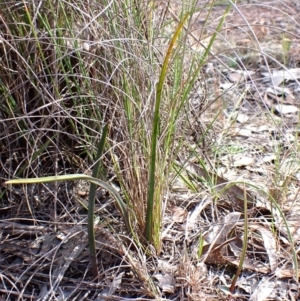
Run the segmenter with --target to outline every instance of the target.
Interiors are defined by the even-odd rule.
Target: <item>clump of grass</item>
[[[200,60],[193,59],[193,66],[186,69],[183,64],[186,51],[184,44],[176,46],[181,32],[189,15],[189,10],[178,26],[174,26],[174,34],[166,53],[161,69],[152,64],[158,53],[150,42],[155,40],[159,29],[152,26],[143,11],[154,13],[153,7],[145,3],[129,7],[125,1],[118,5],[110,3],[103,4],[102,11],[97,15],[92,14],[93,7],[84,7],[82,2],[74,6],[60,2],[54,4],[46,2],[41,6],[23,3],[15,9],[3,7],[7,12],[7,19],[1,20],[5,29],[2,52],[6,59],[3,70],[4,75],[1,88],[6,98],[5,113],[11,117],[11,129],[19,128],[24,137],[20,138],[18,133],[7,133],[5,137],[12,135],[18,145],[23,140],[22,150],[30,148],[32,156],[22,154],[21,163],[10,176],[56,175],[65,170],[57,165],[59,161],[64,165],[67,156],[71,153],[74,160],[83,161],[87,164],[92,160],[95,154],[95,142],[101,130],[101,125],[108,122],[110,126],[110,156],[127,202],[133,213],[135,224],[148,241],[153,243],[159,253],[162,210],[162,200],[168,185],[168,177],[173,161],[176,156],[175,137],[179,132],[177,127],[181,124],[183,133],[185,125],[178,122],[187,103],[190,91],[208,54],[216,34],[212,38],[210,44]],[[116,12],[120,9],[127,12],[127,19],[120,18]],[[166,88],[164,83],[168,77],[173,81],[172,89]],[[97,36],[93,32],[101,27],[107,36]],[[49,170],[44,171],[42,162],[49,162]],[[157,86],[153,78],[160,73]],[[6,145],[12,147],[10,140],[6,140]],[[110,39],[121,35],[127,38]],[[118,22],[106,22],[115,18]],[[35,171],[27,172],[35,165]],[[86,13],[90,13],[90,17],[86,20]],[[195,3],[189,9],[191,13]],[[132,30],[132,26],[140,30]],[[53,154],[54,160],[48,155]],[[186,81],[186,87],[181,86]]]
[[[186,126],[185,122],[180,122],[191,90],[208,55],[216,35],[212,36],[210,43],[200,59],[193,57],[191,67],[184,67],[187,50],[185,45],[180,43],[179,37],[186,21],[195,8],[196,2],[184,9],[187,13],[180,23],[173,28],[174,34],[166,51],[164,62],[161,68],[153,63],[160,55],[155,47],[165,45],[156,42],[160,28],[153,26],[148,16],[154,13],[153,5],[145,3],[128,5],[125,1],[119,4],[108,2],[95,7],[87,7],[81,1],[73,5],[59,1],[54,4],[47,1],[39,6],[25,3],[4,5],[0,8],[7,13],[1,21],[4,29],[1,53],[3,58],[1,90],[5,98],[2,114],[8,121],[5,133],[2,152],[6,161],[12,154],[4,149],[18,149],[18,163],[8,177],[20,176],[27,178],[33,175],[57,175],[65,170],[66,160],[74,168],[86,168],[95,156],[95,142],[105,123],[110,123],[109,144],[109,154],[126,200],[133,213],[135,226],[155,248],[159,252],[161,243],[160,238],[162,211],[162,201],[168,186],[168,177],[181,142],[175,136],[183,133]],[[173,81],[171,88],[164,85],[166,79]],[[126,12],[126,18],[117,14],[120,10]],[[99,9],[98,15],[93,13],[95,8]],[[216,30],[220,31],[223,19]],[[101,29],[101,36],[95,34]],[[116,22],[107,22],[115,18]],[[157,75],[158,81],[154,80]]]
[[[135,225],[159,251],[163,196],[168,183],[167,178],[172,162],[177,119],[187,99],[188,91],[183,91],[180,87],[182,81],[183,61],[179,55],[174,64],[177,78],[171,92],[164,88],[164,83],[173,49],[186,19],[180,24],[170,45],[161,72],[153,62],[158,53],[151,43],[156,37],[157,29],[151,27],[144,11],[153,13],[153,7],[146,3],[129,6],[125,1],[118,4],[109,2],[95,7],[87,7],[80,2],[75,5],[58,1],[55,5],[47,1],[40,6],[25,3],[4,5],[0,8],[7,13],[1,21],[4,29],[1,53],[3,58],[1,90],[5,100],[1,113],[7,121],[4,131],[2,152],[4,161],[11,157],[10,149],[17,150],[17,164],[10,171],[8,177],[56,176],[65,170],[66,164],[84,171],[95,157],[95,145],[104,124],[110,123],[109,144],[109,156],[127,202],[133,213]],[[117,14],[120,9],[127,13],[127,20]],[[160,71],[161,75],[157,88],[154,78]],[[175,94],[185,92],[184,98],[180,98]],[[103,29],[101,37],[94,33]],[[195,79],[200,68],[192,74]],[[96,7],[100,13],[95,15],[93,12]],[[155,101],[157,108],[153,111],[152,105]],[[118,22],[106,22],[115,18]],[[144,26],[147,32],[140,29]],[[164,118],[160,116],[160,108]]]

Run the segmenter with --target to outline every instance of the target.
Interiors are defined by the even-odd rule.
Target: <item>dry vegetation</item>
[[[300,5],[295,1],[155,1],[88,1],[0,1],[0,173],[3,184],[0,191],[0,276],[0,300],[253,300],[300,300],[298,267],[300,242],[299,104],[300,91],[299,78]],[[95,175],[108,186],[98,188],[95,196],[94,224],[97,265],[90,259],[88,222],[89,194],[95,187],[83,180],[24,185],[5,185],[5,180],[79,174]],[[105,127],[108,132],[101,158],[97,159]],[[125,222],[123,208],[115,195],[121,197],[126,213],[130,218],[130,227]]]

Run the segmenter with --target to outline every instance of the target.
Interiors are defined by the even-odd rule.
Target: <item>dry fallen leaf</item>
[[[279,113],[284,115],[289,114],[295,113],[298,112],[298,108],[295,106],[291,105],[277,104],[278,105],[274,105],[274,109]]]
[[[203,261],[207,264],[225,265],[226,264],[230,261],[224,257],[221,252],[223,246],[225,245],[214,245],[214,247],[213,249],[211,244],[208,245],[204,246],[202,252],[205,256]]]
[[[241,216],[241,213],[237,212],[230,212],[232,213],[227,214],[222,222],[217,223],[217,224],[212,226],[208,231],[208,233],[205,237],[205,241],[210,244],[211,243],[220,245],[220,244],[224,243],[227,239],[227,237],[230,232],[236,225],[239,221]]]
[[[240,70],[234,70],[228,73],[227,74],[228,79],[232,82],[237,83],[244,81],[249,77],[255,73],[254,71]]]
[[[124,272],[122,272],[118,274],[109,285],[109,286],[104,289],[99,293],[97,298],[95,300],[99,301],[103,301],[107,300],[108,297],[113,295],[115,292],[117,288],[119,288],[120,285],[122,281],[122,278],[124,274]]]
[[[278,259],[277,252],[277,247],[276,240],[274,234],[274,233],[264,226],[260,224],[249,224],[249,227],[258,231],[261,233],[265,248],[269,258],[269,263],[271,272],[275,271],[277,267],[277,257]]]
[[[220,84],[220,88],[223,90],[227,91],[231,90],[236,87],[236,84],[232,83],[231,83],[225,82],[227,83]]]
[[[174,288],[175,290],[173,278],[170,274],[157,274],[153,276],[158,280],[159,284],[159,285],[164,293],[174,293]]]
[[[187,217],[188,213],[186,210],[186,209],[176,206],[170,206],[169,208],[172,213],[172,218],[174,222],[181,223],[185,222]]]
[[[236,185],[232,184],[225,179],[211,172],[206,171],[201,167],[192,162],[188,162],[185,166],[187,172],[191,172],[203,178],[208,181],[214,181],[214,190],[228,196],[233,206],[243,210],[244,206],[244,199],[246,194],[247,202],[247,207],[252,208],[255,206],[256,202],[254,198],[248,193],[247,189],[245,190]]]
[[[295,270],[293,269],[277,269],[275,273],[276,277],[281,278],[293,278],[295,275]],[[298,270],[298,275],[300,275],[300,270]]]
[[[195,207],[193,211],[190,215],[188,220],[187,221],[187,225],[188,229],[192,229],[196,226],[196,222],[198,217],[203,210],[214,201],[210,198],[203,198],[203,200]]]
[[[270,78],[275,86],[279,86],[282,82],[290,80],[296,80],[300,78],[300,68],[291,68],[293,69],[279,70],[274,70],[270,77],[270,73],[263,73],[261,74],[267,78]]]
[[[259,283],[257,287],[255,289],[249,300],[250,301],[262,301],[269,300],[269,296],[270,296],[275,287],[276,283],[275,281],[270,279],[271,278],[264,277]]]
[[[251,270],[256,272],[264,274],[268,274],[270,273],[270,269],[265,265],[264,265],[260,262],[255,260],[246,258],[243,263],[243,269]],[[228,258],[228,261],[232,264],[239,266],[240,262],[240,261],[241,260],[237,259]]]
[[[227,238],[232,229],[236,226],[240,219],[241,213],[236,212],[232,212],[225,216],[224,221],[213,226],[208,230],[208,234],[204,237],[206,244],[203,248],[202,253],[204,256],[204,263],[222,264],[226,264],[229,260],[223,256],[222,252],[222,248],[237,238],[230,239],[228,240]]]
[[[242,113],[238,113],[236,117],[237,122],[241,123],[245,123],[249,121],[251,117],[252,116],[250,116],[247,114]]]
[[[274,95],[274,99],[275,101],[279,101],[284,104],[296,105],[295,104],[295,98],[292,93],[287,87],[283,87],[271,86],[272,87],[268,87],[265,92],[270,96],[273,94]]]
[[[224,165],[232,167],[238,167],[251,165],[255,162],[254,161],[253,157],[248,156],[241,154],[235,154],[233,155],[226,155],[221,158],[221,161]]]
[[[265,155],[262,160],[262,163],[269,163],[276,160],[277,158],[278,157],[274,154],[269,154],[271,155]]]
[[[232,129],[231,132],[232,135],[235,135],[243,137],[247,137],[247,138],[252,135],[252,131],[249,129],[242,128],[236,127]]]

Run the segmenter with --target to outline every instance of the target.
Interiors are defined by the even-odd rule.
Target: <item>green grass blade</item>
[[[92,269],[93,277],[96,278],[98,277],[97,261],[96,254],[95,238],[94,223],[94,214],[95,202],[96,190],[97,186],[95,183],[91,183],[90,186],[89,199],[88,222],[88,233],[89,245],[91,265]],[[103,129],[102,135],[99,144],[97,154],[95,159],[96,163],[93,169],[92,176],[94,178],[98,178],[100,163],[101,165],[101,161],[100,159],[103,153],[107,135],[108,131],[108,127],[106,123]]]
[[[289,227],[288,223],[280,206],[276,201],[275,199],[270,196],[269,197],[271,200],[273,206],[274,204],[279,213],[282,219],[287,231],[288,239],[289,237],[289,242],[291,246],[292,257],[294,266],[295,273],[295,277],[296,281],[299,281],[299,274],[298,265],[299,267],[298,261],[298,257],[297,252],[295,248],[294,240],[290,230]]]
[[[242,270],[243,264],[245,259],[248,241],[248,215],[247,208],[248,210],[247,201],[247,195],[245,187],[245,183],[244,185],[244,233],[243,246],[241,254],[239,263],[238,268],[235,275],[231,285],[230,288],[230,292],[233,294],[234,289],[239,276]]]
[[[159,80],[157,86],[156,98],[154,116],[153,120],[151,149],[150,160],[149,183],[147,205],[145,234],[145,236],[148,241],[153,242],[153,214],[155,198],[155,185],[156,163],[157,141],[159,134],[159,128],[160,114],[159,116],[160,105],[162,98],[162,94],[164,83],[169,65],[170,58],[176,42],[182,30],[183,26],[185,22],[189,16],[187,13],[180,23],[172,39],[168,48],[164,62],[162,67]]]
[[[65,181],[84,180],[97,185],[105,189],[110,192],[115,199],[117,203],[118,208],[121,214],[124,219],[125,225],[130,235],[132,231],[131,226],[129,220],[129,216],[127,207],[118,193],[112,186],[104,181],[92,177],[87,175],[81,174],[72,174],[70,175],[64,175],[45,177],[25,179],[17,179],[6,181],[5,184],[31,184],[46,183],[58,181]]]

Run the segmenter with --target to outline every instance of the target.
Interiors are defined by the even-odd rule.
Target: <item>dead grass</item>
[[[54,24],[42,24],[35,33],[30,30],[23,3],[17,7],[25,13],[23,23],[16,19],[19,12],[14,6],[0,5],[0,25],[2,29],[1,58],[0,148],[1,178],[30,177],[79,172],[90,174],[94,162],[95,146],[104,124],[109,123],[111,129],[105,156],[102,177],[116,187],[131,207],[139,239],[129,237],[112,198],[104,191],[98,191],[95,216],[101,216],[96,226],[96,240],[99,277],[93,280],[89,263],[86,211],[76,200],[87,201],[89,186],[85,183],[1,187],[0,293],[3,300],[229,300],[296,300],[300,298],[295,262],[299,261],[299,183],[298,102],[299,94],[297,46],[299,39],[299,9],[296,4],[277,1],[262,4],[241,2],[229,16],[213,47],[212,52],[189,96],[185,113],[178,117],[179,128],[174,137],[173,167],[162,181],[168,184],[163,197],[162,242],[160,254],[143,240],[148,178],[148,164],[145,150],[150,140],[152,107],[159,70],[172,31],[178,24],[180,10],[178,3],[162,4],[154,9],[146,1],[140,4],[141,19],[155,22],[153,36],[145,23],[115,14],[116,8],[125,11],[125,2],[106,4],[78,2],[66,10],[49,5],[32,8],[36,15],[35,23],[41,22],[37,12],[46,14],[59,13],[60,30],[54,31]],[[187,38],[185,42],[190,51],[183,64],[204,53],[200,42],[205,46],[215,27],[215,20],[222,15],[225,7],[215,4],[206,22],[210,6],[202,7],[186,28]],[[248,245],[243,245],[245,217],[243,211],[244,201],[248,201]],[[243,246],[247,250],[243,266],[234,289],[230,286],[239,266]],[[172,91],[172,81],[176,81],[173,64],[165,86],[170,95],[176,95],[176,90]],[[166,102],[162,107],[162,125],[166,124],[165,113],[169,108]],[[270,14],[261,25],[262,9]],[[156,44],[142,45],[151,36]],[[71,24],[78,24],[76,30],[65,22],[66,15]],[[184,74],[182,85],[190,78]],[[97,13],[106,9],[99,20]],[[279,92],[274,93],[274,86],[280,86]],[[279,75],[274,75],[276,70],[285,70]],[[287,37],[292,44],[283,43]]]

